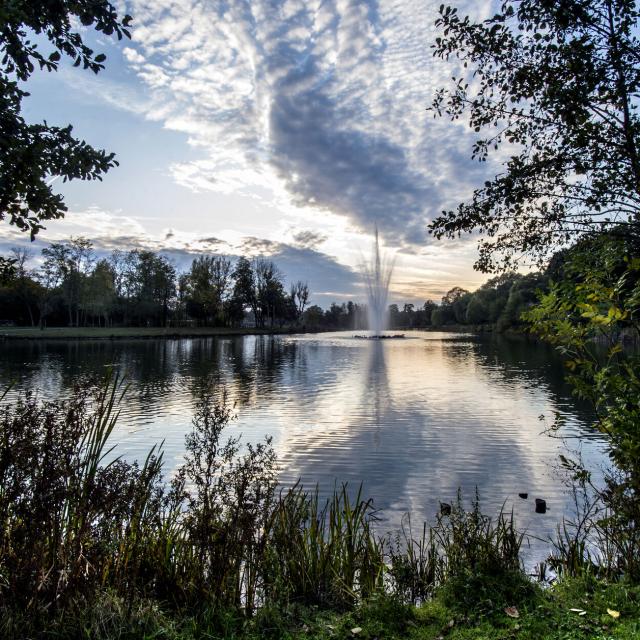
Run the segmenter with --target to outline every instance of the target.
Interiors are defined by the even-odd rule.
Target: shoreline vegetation
[[[104,380],[84,380],[68,400],[43,402],[28,393],[14,402],[0,404],[0,636],[9,640],[29,638],[165,638],[169,640],[281,638],[316,640],[327,638],[469,639],[636,638],[640,628],[640,588],[624,581],[614,558],[601,555],[580,537],[573,538],[565,522],[550,558],[538,566],[535,576],[527,575],[519,552],[525,536],[505,509],[490,517],[481,512],[479,497],[460,496],[452,505],[444,505],[431,524],[412,523],[407,515],[399,532],[380,535],[374,503],[355,487],[341,486],[327,501],[298,485],[283,490],[278,487],[276,458],[270,440],[246,446],[223,431],[234,415],[222,389],[204,383],[181,465],[166,476],[161,448],[152,448],[141,463],[114,458],[110,437],[117,424],[119,407],[126,401],[126,386],[111,372]]]
[[[307,333],[301,328],[294,329],[286,328],[253,328],[203,327],[58,327],[50,327],[43,329],[36,327],[1,327],[0,332],[0,340],[25,340],[88,339],[126,339],[165,338],[169,339],[211,337],[231,337],[253,335],[279,335],[297,333]]]
[[[177,339],[211,337],[232,337],[256,335],[289,335],[315,333],[329,333],[337,330],[320,327],[246,328],[209,327],[50,327],[42,329],[35,327],[0,327],[0,342],[4,340],[57,340],[108,339],[112,340],[123,339]],[[449,325],[441,327],[422,327],[418,329],[403,329],[409,335],[414,331],[453,333],[497,333],[498,329],[492,325]],[[499,332],[503,334],[513,334],[524,335],[523,331],[510,330]],[[344,333],[351,331],[356,335],[360,329],[339,329]]]
[[[334,302],[326,310],[310,302],[312,294],[306,281],[291,281],[287,289],[284,275],[273,261],[265,258],[229,257],[222,255],[203,255],[194,259],[189,269],[182,272],[167,258],[151,251],[114,251],[107,257],[97,255],[90,240],[78,237],[43,248],[41,264],[36,268],[29,268],[33,257],[29,250],[14,248],[7,260],[12,266],[0,279],[0,334],[17,334],[50,330],[76,330],[73,337],[89,329],[107,330],[90,334],[115,336],[140,327],[142,335],[174,329],[176,334],[237,332],[294,332],[312,328],[319,331],[352,330],[361,331],[369,328],[367,305],[350,300],[339,304]],[[443,328],[456,325],[468,327],[496,327],[500,332],[522,327],[521,314],[537,302],[539,293],[547,289],[551,274],[546,272],[524,275],[513,272],[491,278],[473,293],[456,285],[437,302],[426,300],[421,306],[411,303],[387,305],[387,324],[390,330]]]

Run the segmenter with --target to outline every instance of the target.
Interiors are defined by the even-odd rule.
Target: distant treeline
[[[89,240],[82,238],[73,238],[66,242],[54,243],[42,250],[42,262],[36,270],[27,268],[31,255],[25,249],[13,249],[12,254],[13,266],[0,287],[0,321],[21,325],[42,326],[238,326],[248,322],[258,328],[300,323],[309,297],[309,287],[303,282],[293,283],[289,290],[285,290],[283,275],[272,261],[260,258],[252,260],[242,257],[235,261],[223,256],[201,256],[196,258],[187,272],[179,273],[169,259],[154,252],[145,250],[113,251],[109,257],[98,259]]]
[[[170,260],[159,254],[148,250],[114,251],[106,258],[98,258],[90,241],[84,238],[72,238],[66,242],[54,243],[42,250],[42,260],[36,269],[28,268],[32,254],[26,249],[13,249],[10,258],[13,265],[0,284],[0,323],[26,326],[88,326],[105,327],[120,326],[295,327],[311,329],[367,329],[366,306],[352,302],[333,304],[326,311],[317,305],[307,306],[311,292],[306,282],[295,281],[286,289],[283,275],[274,262],[264,258],[240,258],[233,260],[221,255],[201,256],[194,259],[188,272],[179,273]],[[473,293],[455,286],[437,303],[429,300],[421,307],[406,303],[401,310],[395,303],[389,306],[389,328],[396,329],[491,324],[503,329],[519,324],[520,313],[536,300],[536,291],[545,285],[548,276],[541,274],[522,275],[511,273],[493,278]]]
[[[439,303],[429,300],[421,307],[416,308],[413,304],[407,304],[401,309],[395,304],[390,305],[389,324],[392,329],[439,327],[455,325],[490,325],[502,330],[520,326],[522,313],[538,300],[538,292],[545,289],[549,280],[547,273],[533,273],[525,275],[514,273],[506,273],[491,279],[474,292],[470,292],[460,287],[455,287],[448,291]]]

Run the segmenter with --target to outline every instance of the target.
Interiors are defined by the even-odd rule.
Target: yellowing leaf
[[[607,612],[612,618],[616,619],[620,617],[620,612],[618,611],[607,608]]]

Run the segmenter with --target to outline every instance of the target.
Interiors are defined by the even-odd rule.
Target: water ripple
[[[507,500],[514,508],[520,522],[538,536],[550,534],[568,503],[554,467],[563,443],[542,433],[557,412],[566,422],[564,432],[593,466],[604,462],[601,436],[589,427],[592,417],[586,407],[576,403],[562,377],[562,366],[553,350],[524,340],[482,339],[473,336],[415,332],[406,341],[359,341],[346,333],[273,337],[257,336],[171,340],[5,343],[0,368],[0,386],[16,381],[6,400],[10,402],[25,389],[35,389],[41,398],[67,396],[74,382],[84,374],[100,374],[109,365],[126,374],[130,388],[115,435],[120,453],[129,458],[142,458],[151,446],[163,440],[167,464],[178,465],[196,402],[205,388],[225,389],[238,417],[227,429],[253,442],[272,435],[279,457],[282,484],[292,484],[300,478],[325,494],[337,483],[363,484],[391,527],[405,511],[411,511],[415,521],[433,516],[440,500],[452,501],[459,487],[470,497],[478,487],[487,511],[496,510]],[[533,514],[532,497],[545,497],[550,508],[546,517]],[[529,501],[517,499],[518,492],[529,492]]]

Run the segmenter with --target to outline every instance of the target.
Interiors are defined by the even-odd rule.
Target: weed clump
[[[457,500],[448,516],[440,515],[433,532],[441,559],[440,594],[447,605],[460,610],[486,614],[526,601],[534,595],[534,586],[523,571],[520,555],[524,534],[517,530],[512,513],[507,515],[502,509],[495,520],[482,513],[478,494],[472,502],[470,510],[466,511],[459,492]]]

